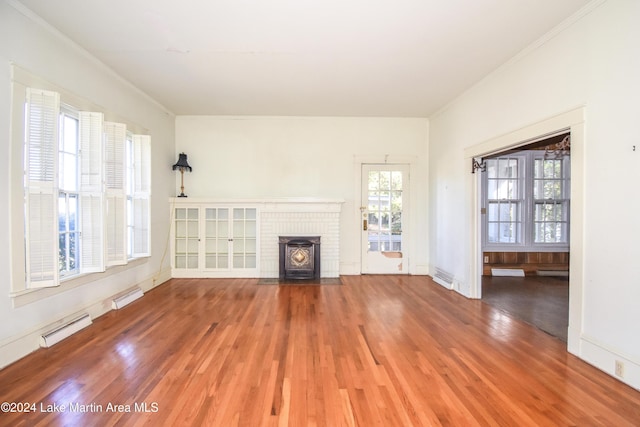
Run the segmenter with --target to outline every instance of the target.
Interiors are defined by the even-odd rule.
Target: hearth
[[[294,279],[320,279],[320,236],[279,236],[279,280]]]

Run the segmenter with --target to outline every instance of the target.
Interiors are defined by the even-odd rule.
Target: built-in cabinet
[[[172,243],[172,277],[258,277],[259,267],[258,219],[259,211],[257,207],[241,205],[236,206],[230,205],[223,206],[209,203],[195,204],[180,201],[173,203],[173,218],[171,239]]]
[[[340,218],[343,199],[297,198],[235,199],[176,197],[169,200],[171,219],[170,250],[172,277],[181,278],[231,278],[235,277],[256,278],[279,278],[280,270],[279,239],[284,236],[315,237],[321,238],[321,278],[338,278],[340,273]]]

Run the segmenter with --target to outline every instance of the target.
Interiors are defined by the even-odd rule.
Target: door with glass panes
[[[362,164],[361,236],[361,246],[362,274],[408,274],[408,269],[407,221],[409,185],[409,165],[401,164]]]

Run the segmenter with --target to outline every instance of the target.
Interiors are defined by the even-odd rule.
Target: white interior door
[[[361,217],[361,250],[362,274],[408,274],[408,250],[406,230],[408,206],[409,184],[409,166],[400,164],[362,164]]]

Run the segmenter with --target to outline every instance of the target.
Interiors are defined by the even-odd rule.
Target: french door
[[[406,227],[408,217],[409,173],[409,165],[399,164],[362,164],[361,217],[361,257],[363,274],[408,274],[408,260]]]

